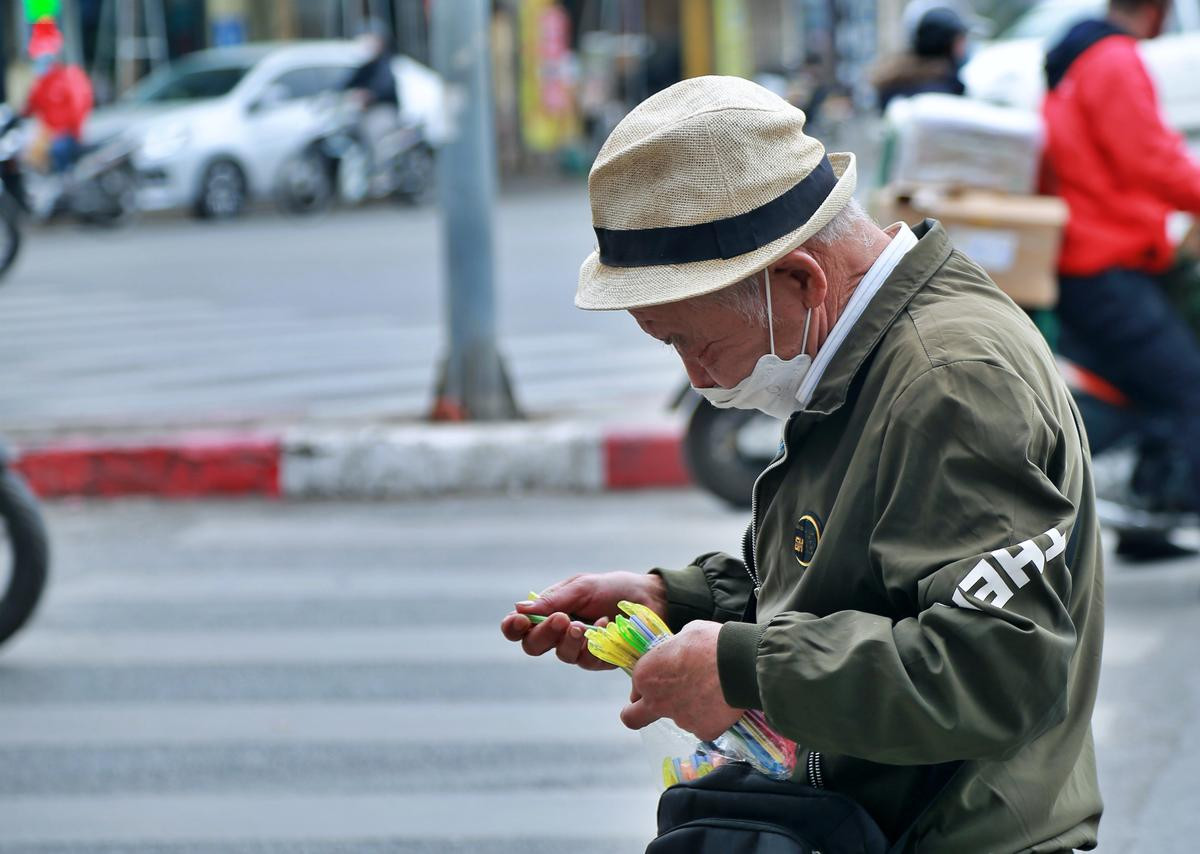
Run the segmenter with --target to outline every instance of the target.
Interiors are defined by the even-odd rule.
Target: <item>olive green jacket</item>
[[[799,744],[796,778],[848,794],[863,804],[894,839],[931,799],[930,765],[966,760],[941,795],[921,818],[907,850],[923,852],[1054,852],[1094,846],[1101,809],[1090,724],[1097,689],[1103,630],[1101,553],[1086,437],[1051,353],[1033,324],[970,260],[953,250],[940,224],[928,221],[916,230],[920,240],[888,278],[831,361],[808,406],[788,421],[780,454],[755,485],[751,566],[726,554],[706,554],[684,570],[655,570],[667,581],[668,620],[676,629],[693,618],[725,621],[719,636],[718,667],[725,700],[735,707],[763,709],[774,728]],[[755,622],[742,622],[756,571],[760,586]]]

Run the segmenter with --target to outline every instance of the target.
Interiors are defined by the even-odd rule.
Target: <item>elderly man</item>
[[[1101,556],[1087,448],[1076,410],[1035,327],[974,263],[953,249],[939,223],[879,229],[852,200],[856,163],[850,154],[830,154],[804,132],[805,114],[754,84],[728,77],[687,80],[645,101],[617,126],[597,158],[588,183],[599,247],[582,266],[576,303],[584,309],[629,311],[645,332],[675,348],[697,390],[718,405],[756,408],[785,420],[781,452],[758,479],[743,556],[705,553],[683,569],[573,576],[504,618],[502,632],[535,656],[553,649],[564,662],[598,670],[577,620],[613,618],[618,599],[640,600],[664,616],[678,636],[640,659],[622,721],[635,729],[665,717],[702,738],[713,738],[748,709],[762,709],[773,727],[798,744],[797,781],[843,793],[859,802],[893,840],[917,821],[905,850],[928,852],[1062,852],[1094,846],[1101,809],[1090,729],[1102,638]],[[932,767],[961,760],[950,782],[931,792]]]

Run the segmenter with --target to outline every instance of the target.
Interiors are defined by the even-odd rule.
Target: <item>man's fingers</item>
[[[501,631],[505,638],[511,641],[518,641],[522,640],[532,627],[532,623],[524,616],[517,614],[509,614],[501,622]]]
[[[647,701],[643,697],[624,707],[620,715],[621,722],[628,728],[638,730],[659,719],[661,715],[655,713],[651,710]]]
[[[521,642],[525,653],[532,655],[542,655],[554,648],[558,658],[563,661],[590,670],[606,670],[614,667],[594,657],[588,650],[586,632],[583,625],[577,622],[573,623],[564,614],[558,613],[540,624],[534,625],[526,616],[514,613],[507,616],[501,621],[501,631],[507,640]]]
[[[580,595],[575,583],[578,576],[558,582],[541,592],[536,599],[522,601],[515,603],[518,612],[526,614],[547,615],[557,612],[571,613],[578,610]]]
[[[573,623],[566,631],[563,638],[557,646],[556,651],[557,657],[565,663],[572,664],[580,663],[580,659],[586,648],[586,641],[583,627],[577,623]]]
[[[570,619],[563,613],[554,613],[543,622],[535,626],[521,639],[522,647],[527,654],[534,656],[539,656],[558,646],[570,625]]]

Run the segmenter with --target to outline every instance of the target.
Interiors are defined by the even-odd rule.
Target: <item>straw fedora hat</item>
[[[589,194],[598,245],[581,266],[575,305],[588,310],[619,310],[669,303],[711,293],[747,278],[807,241],[849,203],[857,181],[853,154],[826,154],[822,143],[804,133],[805,114],[768,90],[742,78],[708,76],[685,80],[645,100],[617,125],[600,151],[589,175]]]

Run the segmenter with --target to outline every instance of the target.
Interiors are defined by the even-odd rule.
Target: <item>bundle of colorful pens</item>
[[[763,774],[776,779],[786,779],[791,776],[795,762],[795,743],[773,732],[761,711],[753,710],[745,713],[739,721],[713,742],[701,742],[690,756],[667,757],[662,764],[665,785],[702,776],[726,761],[742,761],[750,764]],[[618,606],[628,617],[618,615],[614,621],[601,628],[593,627],[587,631],[588,648],[593,655],[630,673],[639,658],[653,647],[674,635],[654,611],[641,604],[623,601]]]
[[[699,750],[689,756],[683,757],[667,757],[663,759],[662,766],[663,787],[668,787],[680,782],[687,782],[700,778],[725,762],[724,756],[712,755]]]

